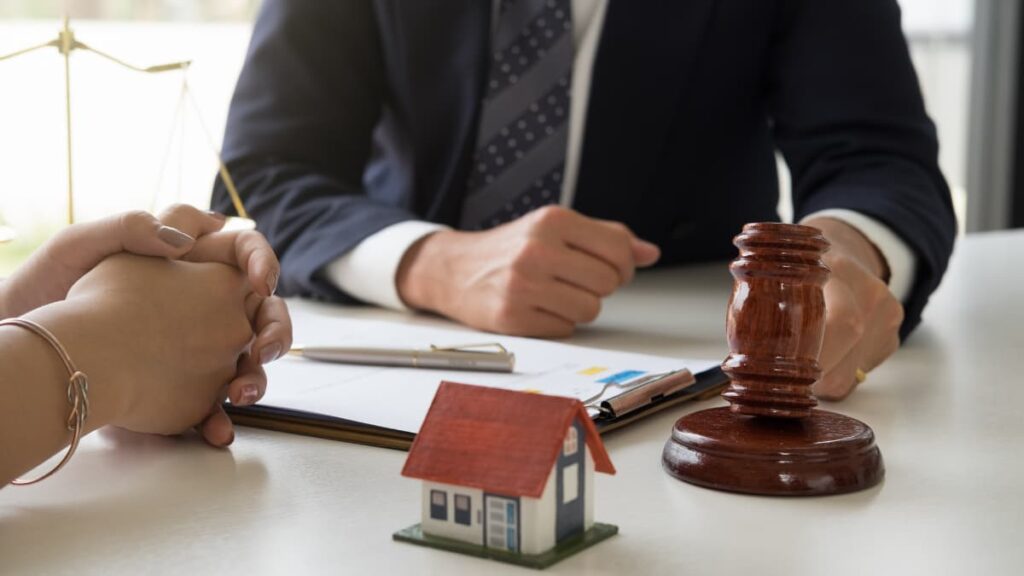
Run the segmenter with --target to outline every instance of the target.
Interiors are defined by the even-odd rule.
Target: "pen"
[[[288,354],[319,361],[354,364],[422,368],[501,372],[512,372],[516,357],[499,344],[487,344],[456,347],[440,347],[432,346],[428,349],[397,349],[357,347],[294,346]],[[480,351],[473,348],[491,347],[495,351]]]

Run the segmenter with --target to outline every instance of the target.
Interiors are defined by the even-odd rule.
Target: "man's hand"
[[[522,336],[560,337],[571,334],[576,324],[590,322],[599,315],[602,299],[632,280],[636,268],[653,265],[661,255],[657,246],[639,239],[622,223],[589,218],[566,208],[550,206],[536,210],[513,222],[482,232],[443,231],[428,236],[413,246],[403,258],[396,279],[398,291],[404,302],[411,307],[434,311],[480,329]]]
[[[841,221],[829,218],[816,218],[803,223],[821,230],[832,246],[822,259],[832,272],[824,290],[826,309],[826,325],[820,361],[824,377],[814,386],[814,393],[821,399],[838,400],[847,396],[857,384],[857,369],[867,372],[879,365],[900,347],[898,332],[903,319],[903,307],[890,291],[885,281],[888,275],[886,263],[876,247],[856,229]]]

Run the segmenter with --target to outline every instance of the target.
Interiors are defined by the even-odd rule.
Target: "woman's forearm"
[[[41,337],[21,326],[0,326],[0,487],[23,475],[68,445],[73,434],[67,428],[67,419],[71,407],[67,399],[68,373],[54,349]],[[43,307],[25,316],[48,328],[63,345],[78,368],[90,378],[89,396],[90,410],[83,434],[90,432],[110,422],[121,408],[121,395],[103,365],[107,360],[100,353],[102,336],[96,332],[101,327],[84,307],[76,303],[60,302]]]

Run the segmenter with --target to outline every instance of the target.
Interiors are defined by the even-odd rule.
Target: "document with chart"
[[[436,348],[459,348],[479,344],[499,344],[516,357],[513,371],[507,372],[417,368],[325,362],[290,356],[266,366],[270,386],[257,407],[229,409],[239,423],[260,426],[260,418],[283,419],[314,426],[335,423],[347,428],[355,427],[396,432],[398,437],[410,439],[418,430],[441,381],[450,381],[579,398],[599,423],[603,409],[606,416],[612,413],[611,406],[622,408],[622,404],[605,402],[632,392],[634,397],[643,388],[654,389],[658,381],[676,380],[687,386],[696,382],[689,374],[700,375],[719,365],[717,360],[666,357],[589,348],[545,340],[497,335],[454,326],[438,327],[396,322],[350,319],[337,312],[339,308],[303,303],[292,308],[296,344],[311,347],[348,347],[421,350]],[[678,387],[654,392],[654,401],[682,390]],[[314,429],[293,426],[293,431],[318,435]],[[652,397],[644,396],[640,404],[651,403]],[[677,378],[685,373],[689,380]]]

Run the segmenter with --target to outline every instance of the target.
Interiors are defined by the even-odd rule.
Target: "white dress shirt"
[[[327,276],[334,285],[351,296],[366,302],[394,309],[408,309],[397,292],[396,279],[397,270],[406,251],[424,236],[449,227],[422,221],[406,221],[389,226],[366,238],[354,248],[327,266]],[[575,193],[593,66],[609,0],[572,0],[573,20],[573,36],[575,52],[572,76],[572,96],[570,106],[568,146],[560,202],[561,206],[572,207]],[[835,218],[855,227],[877,247],[885,259],[890,272],[889,286],[894,296],[902,301],[910,293],[916,264],[915,256],[903,241],[885,225],[870,217],[848,209],[829,209],[809,215],[804,220],[820,216]],[[495,14],[500,0],[494,0]]]

